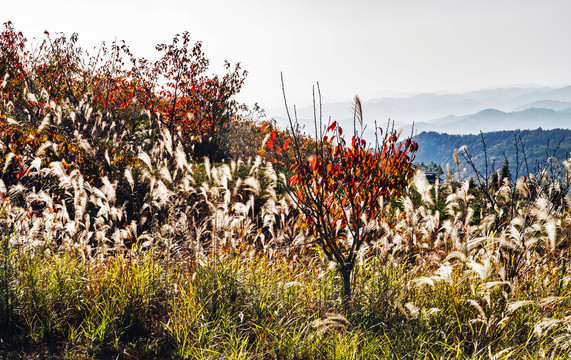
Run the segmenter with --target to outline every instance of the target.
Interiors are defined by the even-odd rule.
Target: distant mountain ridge
[[[430,123],[423,122],[415,124],[415,129],[420,132],[425,131],[445,132],[451,134],[476,134],[480,132],[487,132],[507,130],[526,129],[532,129],[540,127],[546,129],[571,128],[571,108],[567,108],[557,111],[552,109],[531,107],[524,110],[512,112],[505,112],[494,109],[486,109],[474,114],[459,116],[452,115],[437,119]]]
[[[514,87],[479,90],[460,94],[447,94],[425,93],[402,98],[390,97],[362,101],[364,119],[369,130],[365,135],[371,139],[375,120],[381,125],[385,125],[388,119],[394,120],[397,128],[402,128],[406,134],[410,131],[414,121],[416,132],[433,131],[457,134],[474,134],[493,131],[535,129],[540,127],[544,129],[571,128],[571,85],[558,88],[546,87]],[[323,118],[339,121],[344,128],[349,129],[353,123],[353,105],[350,101],[339,103],[323,103]],[[298,119],[309,129],[313,129],[313,107],[297,108]],[[279,124],[286,125],[283,109],[268,112],[275,117]]]

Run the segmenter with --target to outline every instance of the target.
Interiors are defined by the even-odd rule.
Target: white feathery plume
[[[111,165],[111,161],[110,159],[108,150],[106,148],[104,155],[104,157],[108,165]]]
[[[465,254],[459,251],[453,251],[449,253],[449,254],[445,259],[444,261],[446,262],[453,259],[457,259],[462,262],[466,262],[467,260],[467,258]]]
[[[211,179],[211,170],[210,161],[208,157],[204,157],[204,161],[205,171],[208,178],[209,179]]]
[[[84,110],[85,112],[85,118],[88,122],[92,114],[93,108],[92,108],[87,105],[86,104],[86,109]]]
[[[86,139],[82,138],[79,140],[78,146],[87,152],[88,154],[95,155],[95,152]]]
[[[6,157],[5,164],[4,162],[3,172],[5,172],[15,156],[17,155],[11,151]]]
[[[261,191],[260,183],[259,182],[255,177],[251,176],[244,180],[243,184],[245,185],[246,189],[256,195],[259,195]]]
[[[122,208],[116,207],[114,206],[109,208],[109,215],[110,215],[112,220],[122,222],[124,209]]]
[[[170,132],[167,128],[161,128],[161,134],[164,140],[160,143],[164,144],[164,146],[169,155],[173,156],[173,147],[172,138]]]
[[[543,297],[539,302],[539,305],[543,307],[552,307],[562,302],[567,300],[569,298],[564,297],[554,296]]]
[[[12,118],[7,118],[6,120],[8,124],[13,125],[20,125],[20,123],[16,120]]]
[[[483,263],[479,263],[470,259],[466,260],[466,265],[474,272],[483,280],[487,279],[490,273],[490,271],[492,267],[491,258],[487,257],[481,262]]]
[[[37,103],[37,99],[35,95],[31,93],[28,93],[27,95],[27,99],[28,101],[33,103]]]
[[[148,154],[143,151],[139,153],[138,158],[145,163],[150,171],[153,171],[153,166],[152,168],[151,160]]]
[[[491,214],[487,215],[481,220],[480,229],[485,230],[489,231],[487,232],[493,231],[495,224],[496,216],[495,212]],[[502,213],[504,212],[501,212],[497,215],[501,217]]]
[[[228,180],[230,180],[232,176],[231,171],[228,165],[225,164],[221,166],[212,170],[212,172],[215,183],[225,189],[229,188],[228,187]]]
[[[432,287],[439,282],[444,281],[450,283],[452,282],[452,278],[453,266],[447,262],[439,267],[435,272],[435,274],[429,277],[424,276],[416,278],[411,282],[418,287],[421,287],[425,285]]]
[[[51,174],[57,177],[58,177],[60,184],[64,189],[68,189],[72,187],[71,180],[71,179],[68,175],[66,170],[64,166],[61,162],[51,162],[49,165],[50,171],[51,169]]]
[[[277,175],[272,163],[268,161],[266,164],[265,171],[264,173],[265,177],[275,183],[278,180]]]
[[[55,108],[56,120],[56,122],[58,125],[61,124],[62,120],[62,109],[60,105],[56,106],[55,102],[51,101],[50,104],[51,107],[52,105],[52,103]]]
[[[467,299],[466,302],[471,305],[477,310],[478,310],[479,316],[479,320],[484,321],[482,322],[487,323],[487,318],[485,313],[481,305],[476,301],[472,299]]]
[[[5,87],[7,83],[7,81],[10,76],[8,72],[4,75],[1,86],[1,88],[5,88]]]
[[[427,286],[432,287],[436,284],[435,279],[432,278],[434,277],[430,277],[422,276],[424,277],[419,277],[412,280],[411,283],[415,286],[419,288],[420,288],[425,285],[429,285]]]
[[[76,193],[76,195],[74,198],[74,206],[75,212],[74,217],[76,220],[81,219],[84,217],[87,206],[87,197],[80,193]]]
[[[509,286],[510,284],[510,282],[506,281],[488,281],[490,282],[486,282],[483,286],[483,290],[489,293],[489,291],[499,286]]]
[[[159,207],[161,208],[165,206],[172,193],[165,185],[161,180],[160,180],[156,182],[156,185],[151,192],[151,194],[154,200],[153,202]]]
[[[258,171],[262,163],[262,159],[260,155],[256,156],[254,163],[251,168],[250,171],[250,175],[256,174]]]
[[[38,157],[36,157],[31,163],[28,169],[28,170],[33,171],[39,171],[41,167],[41,163],[42,159]]]
[[[416,319],[420,315],[420,311],[417,306],[412,303],[413,302],[409,302],[404,305],[404,306],[409,312],[411,318]]]
[[[130,186],[132,192],[133,190],[134,192],[134,181],[130,168],[126,168],[124,174],[124,175]]]
[[[216,167],[212,167],[210,173],[211,171],[212,181],[213,181],[215,186],[219,186],[221,185],[221,181],[219,175],[218,169]]]
[[[469,194],[469,190],[470,184],[469,180],[465,180],[462,185],[460,191],[461,189],[460,196],[461,194],[461,199],[464,200],[465,203],[468,203],[469,200],[474,199],[474,196]]]
[[[173,180],[173,179],[167,167],[162,167],[160,171],[160,174],[164,180],[165,180],[170,184],[172,184]]]
[[[271,133],[269,133],[263,138],[261,146],[262,150],[263,149],[265,148],[267,143],[270,139],[271,135]]]
[[[44,106],[49,108],[50,106],[51,108],[51,103],[49,94],[45,87],[40,90],[40,98],[45,104]]]
[[[488,241],[489,238],[485,236],[481,237],[480,237],[469,240],[466,247],[467,250],[470,251],[477,248],[482,244]]]
[[[13,185],[9,188],[8,193],[11,196],[16,196],[20,194],[22,194],[26,191],[26,187],[20,183]]]
[[[116,199],[116,184],[111,184],[107,176],[106,176],[102,178],[103,185],[100,189],[105,195],[107,201],[112,204],[115,203]]]
[[[557,348],[566,352],[567,350],[571,348],[571,327],[569,323],[568,321],[565,329],[566,331],[559,334],[553,338],[553,342],[556,344]]]
[[[534,301],[530,300],[519,300],[521,301],[516,301],[508,303],[507,310],[508,314],[512,314],[513,313],[520,308],[523,307],[530,305],[534,305],[535,303]]]
[[[425,203],[431,204],[433,203],[432,199],[430,195],[430,191],[432,187],[429,183],[424,172],[422,171],[418,171],[414,177],[412,182],[417,190],[421,195]]]
[[[533,333],[537,338],[541,338],[544,332],[548,332],[554,327],[559,325],[563,323],[563,320],[559,319],[551,318],[545,318],[535,324],[534,328]]]
[[[550,207],[551,203],[549,199],[548,199],[544,196],[540,196],[542,197],[537,198],[534,204],[534,208],[532,210],[532,214],[536,216],[541,220],[546,220],[550,218],[551,217],[550,212]]]
[[[427,320],[431,318],[435,315],[441,311],[439,308],[434,307],[427,310],[428,309],[423,308],[421,312],[422,318],[426,319]]]
[[[37,130],[35,131],[40,132],[42,132],[47,125],[49,124],[50,116],[49,114],[44,117]]]
[[[437,231],[440,223],[440,214],[438,210],[437,210],[432,214],[423,214],[424,221],[424,225],[421,230],[426,236],[433,233]],[[420,208],[424,211],[426,211],[426,209],[424,208]]]
[[[236,198],[240,189],[242,185],[243,180],[240,178],[239,177],[236,181],[232,194],[233,197]]]
[[[224,195],[223,202],[224,207],[227,208],[231,201],[231,197],[232,195],[230,191],[231,190],[226,189],[226,191],[224,191]]]
[[[447,282],[451,283],[452,281],[452,277],[453,267],[452,265],[448,263],[444,263],[436,270],[435,275],[440,279]]]
[[[186,169],[188,164],[187,161],[183,146],[182,146],[181,142],[178,142],[175,152],[175,160],[177,167],[177,168],[182,170]]]
[[[95,203],[100,199],[105,199],[106,197],[105,195],[99,188],[95,187],[91,189],[91,198],[90,200]]]
[[[65,230],[67,233],[71,238],[75,237],[77,230],[76,222],[75,221],[71,221],[65,224]]]
[[[548,245],[549,250],[554,250],[556,246],[557,231],[557,227],[558,223],[555,219],[549,219],[544,225],[545,230],[547,234],[547,238],[549,242]]]
[[[41,191],[38,193],[32,192],[27,195],[27,201],[30,203],[35,202],[44,203],[46,206],[51,208],[53,205],[53,201],[52,197],[48,195],[45,191]],[[0,193],[2,192],[1,187],[0,185]]]
[[[36,150],[35,155],[35,156],[39,156],[44,154],[46,149],[47,149],[53,145],[52,142],[48,141],[47,141],[43,143],[42,143],[38,149]]]

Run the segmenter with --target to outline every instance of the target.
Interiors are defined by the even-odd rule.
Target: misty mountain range
[[[416,134],[425,131],[433,131],[451,134],[474,134],[493,131],[523,129],[536,129],[540,127],[544,129],[571,128],[571,85],[559,88],[543,87],[516,87],[481,90],[458,94],[441,94],[427,93],[401,98],[382,98],[363,101],[363,115],[367,128],[364,137],[371,138],[375,119],[378,125],[384,127],[389,119],[395,121],[395,127],[403,129],[405,134],[410,131],[413,121]],[[324,120],[330,118],[340,122],[346,131],[351,129],[353,124],[353,102],[323,103]],[[313,128],[313,106],[297,109],[299,122],[309,130]],[[268,111],[283,126],[287,125],[283,110]]]

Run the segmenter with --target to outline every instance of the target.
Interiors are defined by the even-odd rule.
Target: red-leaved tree
[[[345,303],[351,299],[351,277],[358,253],[365,242],[372,240],[373,232],[370,225],[379,220],[383,214],[382,203],[401,196],[416,170],[413,160],[419,145],[409,138],[399,143],[399,134],[394,130],[387,130],[382,137],[382,141],[374,147],[369,147],[364,139],[355,131],[349,144],[344,138],[342,130],[336,122],[331,123],[327,128],[323,128],[319,119],[315,119],[317,132],[312,158],[308,160],[300,150],[298,140],[301,135],[296,124],[297,120],[290,117],[289,135],[291,140],[287,149],[276,149],[286,156],[292,157],[293,165],[289,168],[292,174],[288,186],[289,193],[299,206],[302,216],[299,223],[321,247],[329,260],[335,262],[343,280],[343,290]],[[362,115],[360,99],[355,97],[355,120],[362,125]],[[269,147],[272,147],[276,136],[272,132]]]

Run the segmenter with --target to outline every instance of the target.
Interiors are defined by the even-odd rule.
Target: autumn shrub
[[[109,48],[103,44],[92,57],[77,45],[77,34],[68,38],[61,34],[53,38],[47,33],[33,51],[28,50],[26,39],[9,22],[4,24],[0,44],[0,67],[3,77],[0,111],[2,142],[1,160],[4,165],[4,182],[10,184],[17,182],[23,177],[29,164],[38,157],[44,166],[52,161],[62,161],[69,170],[79,168],[88,181],[100,186],[102,178],[107,177],[112,181],[119,179],[125,167],[136,165],[138,152],[150,149],[159,134],[158,124],[162,124],[183,147],[187,155],[200,159],[205,155],[214,160],[225,158],[221,147],[224,135],[237,113],[238,105],[232,98],[241,88],[246,75],[237,65],[233,68],[226,62],[227,74],[222,77],[206,75],[209,63],[202,51],[200,42],[192,44],[188,32],[174,37],[172,45],[160,44],[156,49],[162,56],[155,62],[135,57],[124,43],[114,42]]]
[[[22,184],[21,192],[11,197],[20,206],[41,212],[45,210],[60,214],[77,224],[87,217],[94,219],[100,214],[101,198],[107,196],[105,203],[115,210],[109,224],[83,223],[88,231],[102,234],[121,229],[129,234],[120,236],[133,242],[139,234],[148,231],[173,213],[161,206],[169,195],[162,180],[155,182],[156,176],[169,176],[184,159],[201,161],[205,155],[218,162],[228,156],[223,145],[228,129],[237,116],[240,107],[232,98],[241,88],[247,73],[238,66],[232,67],[226,62],[227,75],[206,75],[209,63],[202,50],[200,41],[192,45],[189,33],[176,35],[171,45],[159,44],[156,49],[162,56],[155,62],[135,57],[124,43],[115,42],[109,47],[102,44],[93,56],[78,46],[76,33],[69,38],[61,34],[53,38],[47,32],[31,52],[28,47],[26,38],[7,21],[0,37],[0,67],[2,74],[0,113],[0,160],[2,164],[2,182],[6,188]],[[168,173],[155,174],[148,155]],[[40,196],[26,204],[25,194],[29,190]],[[184,191],[186,201],[195,202],[197,197]],[[78,213],[80,196],[84,205]],[[164,196],[157,203],[155,195]],[[135,221],[138,229],[132,228]]]
[[[289,118],[290,126],[282,148],[276,144],[277,135],[274,131],[270,132],[269,149],[274,146],[278,154],[283,153],[284,158],[289,158],[291,175],[287,189],[302,214],[300,225],[322,249],[329,260],[335,263],[343,279],[344,299],[351,300],[351,278],[356,260],[363,244],[373,240],[375,223],[384,217],[384,203],[402,195],[416,170],[413,164],[414,153],[419,146],[409,137],[401,144],[398,131],[387,129],[380,142],[371,148],[362,137],[363,122],[360,98],[355,97],[355,121],[361,125],[361,130],[354,128],[350,145],[346,142],[341,128],[335,121],[325,127],[320,118],[315,117],[315,138],[311,150],[311,158],[306,158],[302,143],[304,139],[300,132],[296,119]]]

